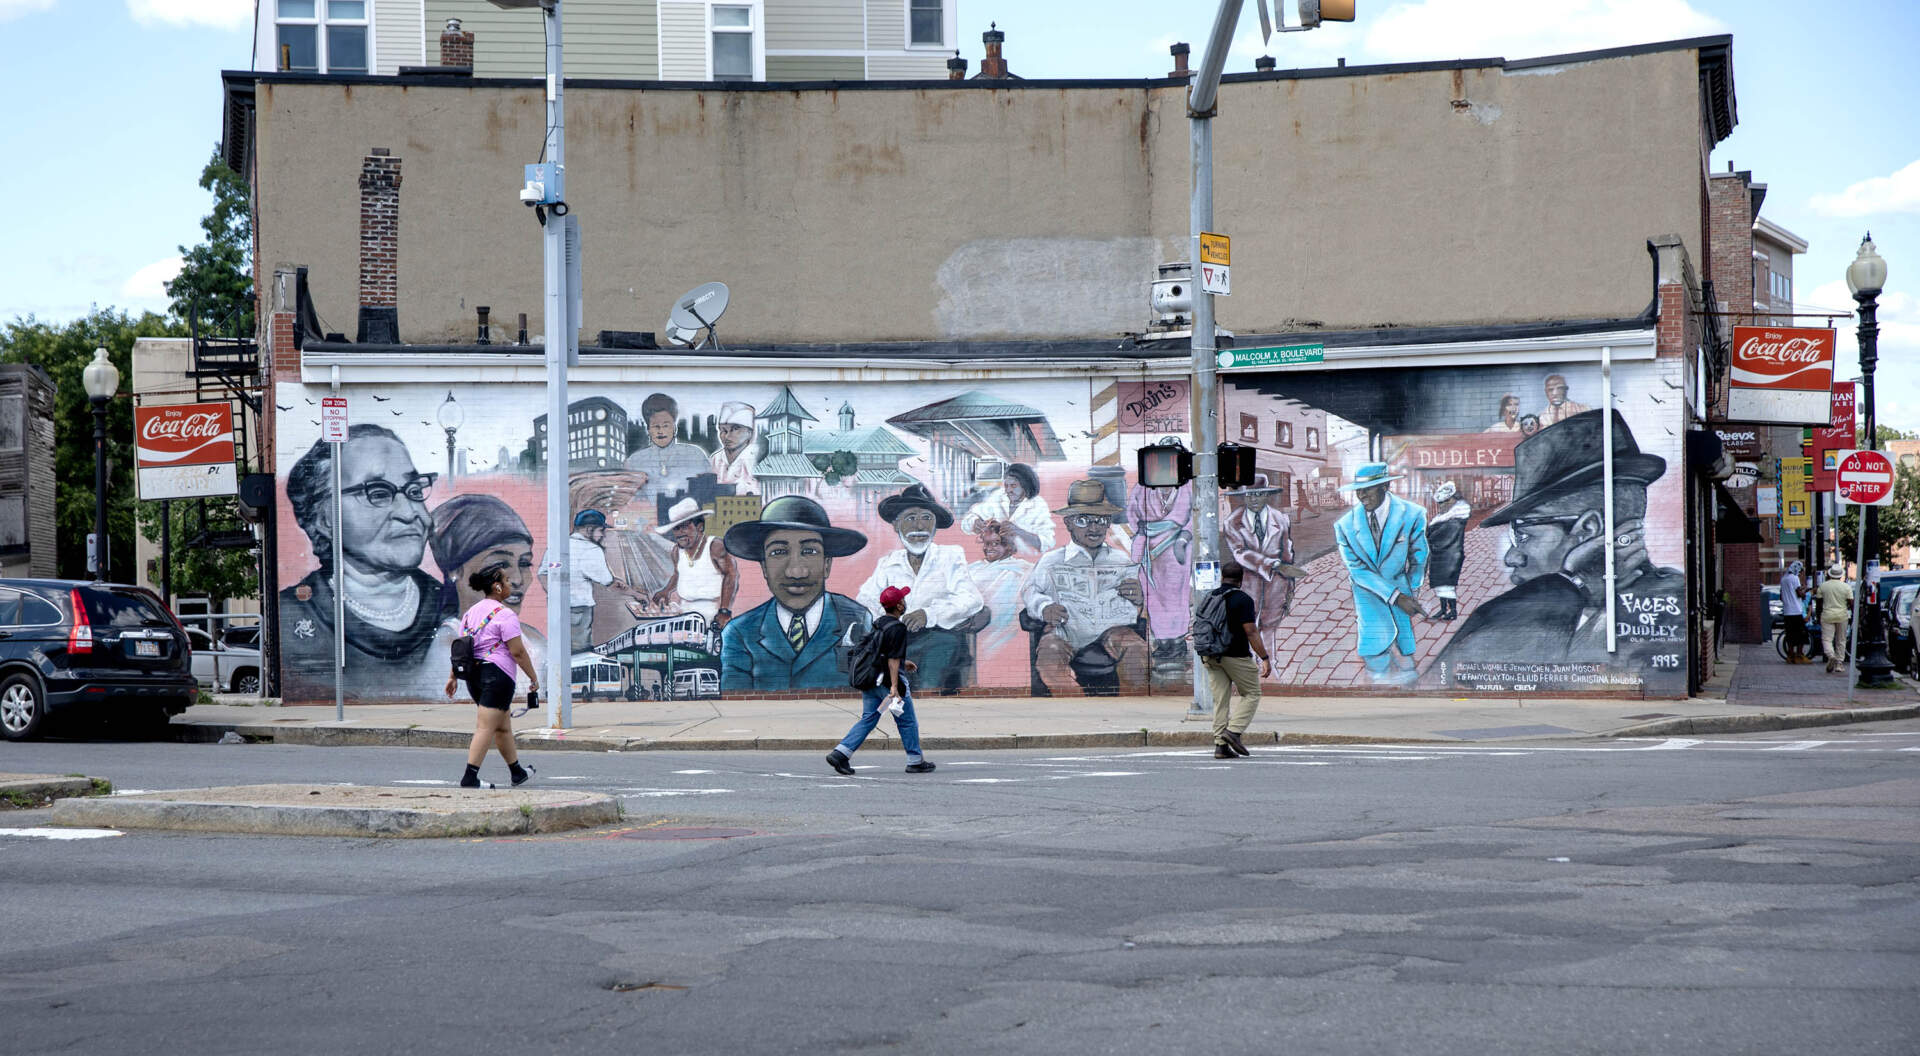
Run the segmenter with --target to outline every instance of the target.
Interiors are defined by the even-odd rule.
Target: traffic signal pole
[[[1220,556],[1217,446],[1219,441],[1214,298],[1200,283],[1200,234],[1213,229],[1213,169],[1211,121],[1216,111],[1217,89],[1243,0],[1222,0],[1202,60],[1192,84],[1189,96],[1191,183],[1189,259],[1192,263],[1193,317],[1190,342],[1192,383],[1196,408],[1194,470],[1192,485],[1195,567],[1219,568]],[[1211,694],[1205,670],[1196,656],[1192,658],[1193,695],[1188,717],[1211,715]],[[1197,576],[1191,586],[1191,611],[1197,611],[1208,590]]]

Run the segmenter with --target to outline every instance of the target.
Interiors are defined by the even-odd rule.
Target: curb
[[[1813,713],[1707,716],[1673,718],[1650,721],[1597,735],[1610,738],[1675,735],[1759,732],[1915,718],[1920,718],[1920,705],[1902,705],[1877,708],[1856,708]]]
[[[30,774],[16,774],[0,779],[0,795],[34,799],[55,800],[70,797],[88,796],[94,792],[93,780],[89,778]]]
[[[85,800],[65,799],[55,802],[48,824],[73,827],[127,828],[268,835],[421,838],[438,838],[548,833],[615,823],[620,819],[619,805],[611,796],[582,792],[563,802],[531,803],[509,802],[449,810],[343,805],[317,806],[195,800],[181,797],[218,790],[201,789]],[[415,793],[419,790],[393,789],[387,793]]]

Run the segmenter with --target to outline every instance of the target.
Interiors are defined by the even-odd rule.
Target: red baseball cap
[[[910,592],[910,588],[895,586],[891,586],[884,589],[879,596],[880,605],[885,608],[901,603]]]

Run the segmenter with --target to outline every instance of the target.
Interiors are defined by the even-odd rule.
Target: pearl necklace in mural
[[[419,591],[417,584],[408,578],[399,603],[390,609],[376,609],[359,601],[350,594],[344,598],[345,606],[363,621],[390,630],[396,630],[410,623],[418,609]]]

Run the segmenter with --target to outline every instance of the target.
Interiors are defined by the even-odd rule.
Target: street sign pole
[[[336,721],[344,721],[344,591],[342,535],[342,457],[349,430],[346,399],[338,394],[338,378],[336,367],[332,395],[322,398],[322,438],[331,445],[332,482],[331,559],[331,587],[333,594],[334,663],[333,670]]]

